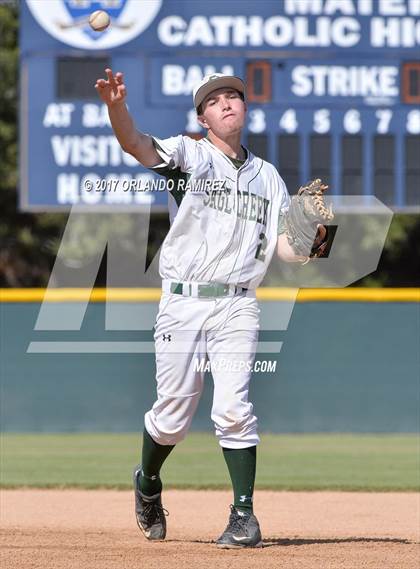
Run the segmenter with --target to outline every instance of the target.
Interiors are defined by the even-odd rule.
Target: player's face
[[[205,98],[202,104],[202,113],[199,117],[200,123],[207,128],[211,129],[218,136],[225,136],[240,132],[244,125],[246,110],[246,106],[239,93],[235,90],[231,89],[222,88],[214,91]]]

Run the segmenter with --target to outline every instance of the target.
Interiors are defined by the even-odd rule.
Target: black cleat
[[[259,524],[257,519],[254,514],[238,510],[233,506],[231,504],[231,512],[228,524],[222,535],[217,539],[216,544],[219,548],[229,549],[250,547],[254,548],[263,547],[263,544]]]
[[[136,467],[134,474],[135,510],[137,525],[147,539],[152,540],[164,540],[166,536],[166,521],[165,516],[169,514],[162,506],[161,497],[160,493],[150,496],[146,496],[140,491],[138,482],[141,471],[141,467]]]

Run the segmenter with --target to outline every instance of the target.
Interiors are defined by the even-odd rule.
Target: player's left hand
[[[310,257],[322,257],[325,252],[328,243],[327,238],[327,228],[321,224],[317,224],[317,231],[313,245],[311,251]]]
[[[324,193],[329,186],[322,184],[321,179],[316,179],[299,188],[297,195],[293,196],[291,202],[289,209],[285,217],[285,222],[284,227],[287,239],[295,254],[305,256],[308,258],[320,257],[324,254],[328,243],[328,231],[323,223],[331,221],[334,217],[331,207],[327,208],[324,199]]]

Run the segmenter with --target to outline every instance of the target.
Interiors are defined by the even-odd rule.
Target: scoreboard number
[[[360,112],[356,109],[350,109],[345,113],[343,121],[344,130],[350,134],[357,134],[361,129],[361,123]]]
[[[258,134],[266,131],[266,121],[265,112],[261,109],[252,109],[249,114],[250,122],[248,127],[249,131],[255,134]]]
[[[411,110],[407,115],[406,129],[408,133],[416,135],[416,134],[420,134],[420,110]]]
[[[197,113],[195,109],[190,109],[187,113],[186,117],[187,119],[185,130],[189,133],[200,133],[201,131],[201,127],[197,121]]]
[[[279,126],[288,133],[295,133],[298,127],[298,122],[296,116],[296,111],[293,109],[287,109],[281,117],[279,121]]]
[[[378,120],[377,127],[377,132],[380,134],[384,134],[388,133],[390,122],[392,118],[393,114],[393,112],[389,109],[380,109],[376,111],[376,116]]]
[[[315,110],[314,115],[313,130],[320,134],[324,134],[329,132],[331,123],[330,118],[330,111],[327,109],[320,109],[316,111]]]

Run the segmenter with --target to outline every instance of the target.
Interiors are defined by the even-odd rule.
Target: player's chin
[[[235,134],[239,132],[243,129],[244,124],[243,121],[236,119],[237,120],[227,121],[224,125],[223,124],[225,133],[230,135]]]

